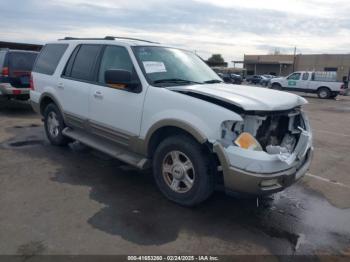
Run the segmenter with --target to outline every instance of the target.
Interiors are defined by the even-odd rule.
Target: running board
[[[146,169],[150,167],[148,159],[138,154],[131,152],[126,149],[122,147],[117,145],[111,141],[96,136],[85,132],[81,130],[72,129],[67,127],[62,131],[63,135],[78,141],[86,145],[104,153],[124,162],[140,169]]]

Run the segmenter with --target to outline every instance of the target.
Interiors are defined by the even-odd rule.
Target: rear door
[[[97,61],[103,46],[98,44],[81,44],[76,47],[72,53],[67,63],[59,83],[58,84],[63,91],[64,95],[64,99],[61,101],[67,118],[69,122],[78,127],[84,128],[84,121],[88,120],[89,112],[89,96],[94,83],[96,83]]]
[[[311,73],[307,72],[303,72],[301,78],[299,85],[299,88],[302,90],[306,90],[304,91],[308,92],[310,88],[310,83]]]

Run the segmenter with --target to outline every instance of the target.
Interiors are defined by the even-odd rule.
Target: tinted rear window
[[[38,58],[33,70],[35,72],[51,75],[55,72],[57,66],[61,58],[66,50],[68,46],[68,44],[49,44],[45,45]]]
[[[33,67],[35,60],[37,56],[37,53],[33,53],[17,52],[10,52],[8,58],[8,63],[10,71],[31,71]]]
[[[101,45],[81,45],[81,46],[75,58],[70,77],[81,80],[92,81],[94,78],[93,69],[94,71],[96,61],[102,47]]]

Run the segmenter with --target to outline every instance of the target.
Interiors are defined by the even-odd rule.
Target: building
[[[344,77],[349,78],[350,74],[350,54],[314,54],[306,55],[300,54],[295,56],[293,55],[244,55],[244,68],[246,69],[247,75],[262,74],[270,74],[282,76],[285,76],[295,71],[330,71],[337,72],[338,81],[342,81]]]
[[[20,50],[41,51],[42,45],[34,44],[22,43],[12,42],[8,42],[0,41],[0,49],[2,48],[6,48]]]

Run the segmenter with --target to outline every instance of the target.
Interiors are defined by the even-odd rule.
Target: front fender
[[[239,114],[218,105],[200,99],[163,88],[150,87],[146,96],[144,107],[144,111],[141,128],[140,138],[146,140],[151,137],[151,134],[161,127],[170,126],[175,126],[183,129],[193,135],[199,142],[212,141],[219,139],[221,135],[220,131],[221,123],[227,120],[239,121],[243,121],[241,116]]]

